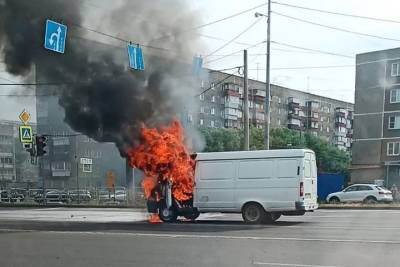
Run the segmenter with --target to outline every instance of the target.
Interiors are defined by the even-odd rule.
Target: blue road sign
[[[194,57],[193,60],[193,74],[198,75],[202,67],[203,62],[203,58],[201,57]]]
[[[136,70],[144,70],[144,62],[142,49],[140,47],[129,44],[127,46],[129,61],[129,67]]]
[[[51,20],[47,20],[46,23],[45,35],[44,46],[46,49],[54,51],[60,53],[64,53],[65,49],[65,45],[67,32],[67,26],[64,25]]]

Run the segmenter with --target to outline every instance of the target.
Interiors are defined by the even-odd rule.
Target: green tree
[[[347,174],[350,163],[350,157],[348,153],[340,150],[321,137],[314,136],[310,134],[306,134],[285,128],[273,128],[270,133],[270,145],[271,149],[302,148],[307,148],[313,150],[316,154],[317,165],[320,172],[344,173]],[[206,145],[204,149],[205,152],[236,151],[243,149],[244,138],[243,137],[243,131],[238,129],[210,128],[201,128],[200,130],[205,139]],[[250,130],[250,150],[259,150],[264,149],[264,129],[252,128]]]

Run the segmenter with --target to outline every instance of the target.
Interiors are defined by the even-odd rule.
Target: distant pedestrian
[[[398,201],[399,197],[399,192],[397,187],[396,184],[393,184],[391,188],[392,195],[393,197],[393,201],[396,202]]]

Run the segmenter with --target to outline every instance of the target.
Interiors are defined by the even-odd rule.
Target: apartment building
[[[275,85],[271,85],[271,127],[283,127],[313,134],[324,138],[343,150],[350,151],[352,141],[353,113],[353,104],[348,102],[338,100]],[[199,77],[200,89],[199,89],[197,110],[193,110],[189,112],[187,123],[201,127],[208,127],[243,128],[243,77],[205,69]],[[249,121],[254,127],[263,128],[265,124],[265,83],[249,79]]]
[[[38,167],[31,163],[31,159],[29,153],[25,151],[22,144],[19,140],[19,126],[23,123],[16,121],[2,120],[0,123],[0,180],[3,181],[3,185],[24,186],[30,184],[34,185],[38,180]],[[34,132],[36,131],[36,123],[30,123]]]
[[[356,74],[355,97],[354,128],[354,143],[352,149],[353,154],[351,176],[352,182],[372,182],[377,179],[382,179],[388,187],[394,184],[400,185],[400,69],[400,48],[384,50],[360,54],[356,55]]]

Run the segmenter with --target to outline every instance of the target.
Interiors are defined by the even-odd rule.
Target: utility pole
[[[270,94],[271,96],[270,87],[270,39],[271,17],[271,0],[268,0],[268,4],[267,25],[267,41],[266,62],[266,90],[265,111],[265,117],[266,115],[265,122],[265,149],[269,150],[269,144],[270,140],[269,136],[270,128]]]
[[[249,150],[249,114],[248,95],[248,65],[247,54],[247,50],[244,50],[244,99],[244,150],[247,151]]]

